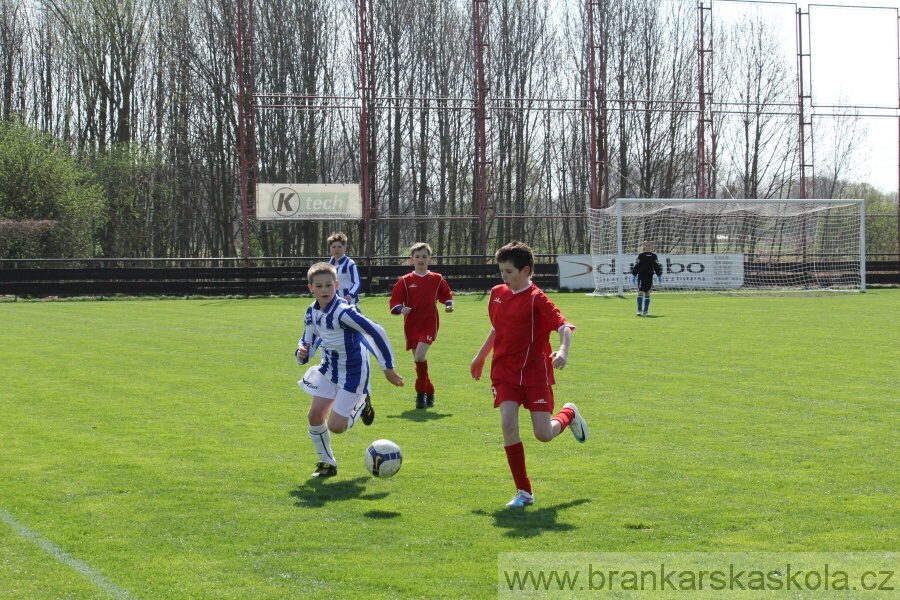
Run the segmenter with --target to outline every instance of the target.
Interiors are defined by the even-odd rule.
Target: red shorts
[[[415,350],[420,343],[424,343],[430,346],[434,343],[436,335],[432,334],[428,335],[423,334],[416,338],[407,338],[406,350]]]
[[[501,383],[493,384],[492,390],[494,397],[494,408],[499,407],[500,403],[506,401],[513,401],[532,412],[554,412],[554,400],[552,386],[518,386]]]

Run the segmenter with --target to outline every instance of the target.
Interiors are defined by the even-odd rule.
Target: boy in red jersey
[[[533,250],[522,242],[514,241],[502,247],[495,255],[504,284],[492,288],[488,309],[492,329],[470,366],[473,379],[480,380],[487,355],[493,351],[490,373],[495,407],[500,409],[502,431],[507,458],[517,490],[507,507],[523,507],[534,503],[533,489],[526,470],[524,448],[519,434],[518,413],[520,406],[529,409],[535,438],[548,443],[569,427],[578,442],[584,443],[588,434],[587,425],[574,404],[568,403],[553,417],[554,402],[552,386],[555,382],[553,370],[565,368],[574,326],[568,322],[548,297],[531,282],[534,266]],[[552,352],[549,339],[551,331],[557,331],[560,338],[559,350]]]
[[[440,274],[429,271],[428,266],[432,259],[432,249],[427,243],[420,242],[413,245],[410,250],[414,271],[400,278],[393,287],[389,303],[392,315],[404,315],[404,330],[407,350],[413,350],[417,377],[415,382],[416,400],[416,409],[434,406],[434,387],[428,375],[427,351],[436,338],[439,326],[439,315],[435,303],[444,303],[446,313],[453,312],[452,293],[448,283]]]

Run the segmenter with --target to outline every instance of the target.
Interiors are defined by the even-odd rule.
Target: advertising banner
[[[362,219],[360,188],[359,184],[258,184],[256,215],[259,220],[341,220]]]
[[[663,283],[653,285],[659,288],[706,288],[731,289],[743,287],[744,273],[743,269],[744,263],[743,254],[657,254],[663,271]],[[560,289],[575,290],[602,288],[617,288],[621,280],[627,290],[632,287],[631,270],[637,255],[628,255],[621,269],[616,269],[617,255],[600,255],[594,261],[591,255],[558,255]]]

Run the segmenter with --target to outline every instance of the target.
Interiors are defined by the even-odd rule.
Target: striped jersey
[[[342,297],[350,296],[353,304],[359,303],[359,297],[358,293],[361,286],[361,281],[356,264],[349,256],[345,255],[337,262],[333,256],[328,260],[329,264],[334,265],[337,271],[339,284],[338,295]]]
[[[514,293],[505,283],[492,288],[488,307],[489,317],[495,333],[490,375],[492,382],[520,386],[546,386],[555,384],[551,356],[550,333],[565,327],[575,330],[574,325],[570,324],[543,291],[533,284]]]
[[[305,327],[300,343],[309,348],[309,355],[299,364],[306,364],[316,351],[320,350],[321,363],[318,369],[325,377],[348,392],[361,394],[369,392],[370,372],[368,353],[372,353],[382,370],[394,368],[394,355],[385,329],[361,313],[358,308],[336,295],[323,310],[315,300],[306,311],[304,319]]]

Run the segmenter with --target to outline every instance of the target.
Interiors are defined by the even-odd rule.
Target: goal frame
[[[615,203],[616,225],[616,268],[620,270],[626,259],[623,247],[623,216],[622,209],[624,205],[637,203],[648,204],[725,204],[729,203],[770,204],[859,204],[859,254],[860,292],[866,292],[865,269],[865,199],[726,199],[674,198],[618,198]],[[626,276],[620,272],[618,276],[618,297],[624,297],[625,283]],[[595,294],[600,294],[599,287],[595,289]]]

